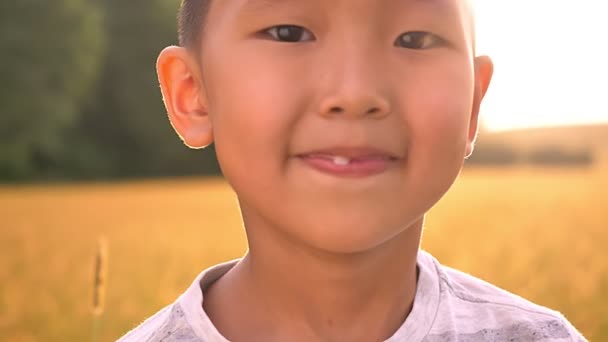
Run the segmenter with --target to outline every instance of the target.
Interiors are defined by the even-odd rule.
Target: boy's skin
[[[237,194],[250,248],[243,260],[205,291],[204,309],[220,332],[230,341],[379,341],[387,339],[403,324],[413,306],[417,276],[416,261],[425,213],[446,193],[460,172],[464,159],[472,152],[478,126],[479,106],[492,78],[493,67],[489,57],[474,57],[472,25],[468,4],[459,0],[224,0],[212,2],[199,48],[168,47],[159,56],[157,70],[171,123],[187,145],[198,149],[214,143],[223,173]],[[362,147],[378,149],[397,158],[387,162],[387,169],[376,174],[352,173],[332,174],[313,167],[312,152],[321,150],[333,155],[357,155]],[[410,34],[403,33],[426,30],[444,39],[438,43]],[[276,25],[298,25],[308,30],[289,29],[277,37],[278,30],[265,31]],[[284,42],[279,39],[301,37],[301,42]]]

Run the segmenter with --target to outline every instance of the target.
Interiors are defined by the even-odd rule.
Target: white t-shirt
[[[587,341],[560,313],[535,304],[465,273],[440,265],[436,259],[426,252],[420,250],[417,262],[419,270],[417,289],[412,310],[404,323],[387,342],[414,342],[418,341],[431,342],[470,342],[493,341],[499,342],[560,341]],[[237,260],[209,268],[201,273],[187,290],[172,304],[166,307],[120,339],[119,342],[143,341],[154,342],[160,341],[193,342],[227,342],[227,339],[220,334],[203,309],[203,289],[221,277],[236,264]]]

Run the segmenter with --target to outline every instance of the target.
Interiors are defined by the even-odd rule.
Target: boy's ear
[[[206,147],[213,142],[213,133],[211,121],[207,109],[207,100],[203,97],[205,93],[199,71],[198,65],[190,53],[183,47],[172,46],[164,49],[159,55],[156,67],[164,102],[171,124],[177,133],[187,146],[197,149]]]
[[[466,159],[470,156],[474,150],[474,146],[478,131],[480,106],[490,84],[493,74],[494,69],[492,60],[487,56],[480,56],[475,58],[474,64],[475,70],[475,83],[473,103],[468,135],[466,153]]]

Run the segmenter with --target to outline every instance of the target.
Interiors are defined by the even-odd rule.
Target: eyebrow
[[[309,5],[312,0],[243,0],[241,7],[241,11],[245,13],[249,13],[253,14],[257,13],[272,12],[273,10],[277,10],[281,7],[291,4],[300,6]],[[408,6],[421,6],[439,13],[451,13],[451,12],[455,5],[448,0],[397,0]],[[466,2],[468,7],[469,0],[457,0]],[[327,2],[332,0],[323,0]],[[380,0],[371,0],[375,2]]]
[[[249,12],[249,11],[253,12],[264,11],[275,9],[279,6],[284,5],[287,3],[302,4],[302,0],[245,0],[242,6],[242,10]],[[435,7],[439,9],[445,7],[448,1],[446,0],[400,0],[409,4],[420,4],[426,6],[430,6]]]
[[[303,6],[303,2],[308,2],[308,6],[312,0],[243,0],[241,7],[241,11],[252,14],[261,13],[278,9],[278,8],[287,4],[293,4]],[[458,7],[463,5],[462,3],[456,5],[448,0],[398,0],[410,6],[420,6],[437,11],[440,13],[452,13],[454,6]],[[464,14],[460,13],[463,19],[467,21],[468,28],[474,51],[475,49],[475,23],[472,5],[472,0],[458,0],[464,3]],[[332,0],[323,0],[327,2]]]
[[[448,0],[403,0],[408,4],[412,5],[429,6],[427,7],[432,8],[435,10],[447,10],[452,6],[450,5]]]
[[[246,0],[242,7],[242,10],[247,12],[251,11],[252,12],[266,11],[271,10],[277,7],[286,3],[299,3],[303,0]]]

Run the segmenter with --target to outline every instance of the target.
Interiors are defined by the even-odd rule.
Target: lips
[[[398,156],[385,150],[371,147],[335,147],[333,148],[329,148],[316,150],[298,155],[299,156],[311,156],[331,158],[336,157],[343,157],[352,160],[377,159],[398,159]]]
[[[385,171],[400,158],[389,152],[374,148],[362,147],[364,148],[344,148],[340,147],[336,148],[318,150],[298,155],[297,157],[311,167],[319,171],[337,176],[356,177],[365,177],[385,172]]]
[[[360,163],[372,161],[388,161],[396,159],[389,156],[381,155],[372,155],[351,157],[344,155],[335,154],[317,153],[301,155],[302,158],[317,159],[322,159],[333,162],[334,164],[343,166],[348,165],[354,163]]]

